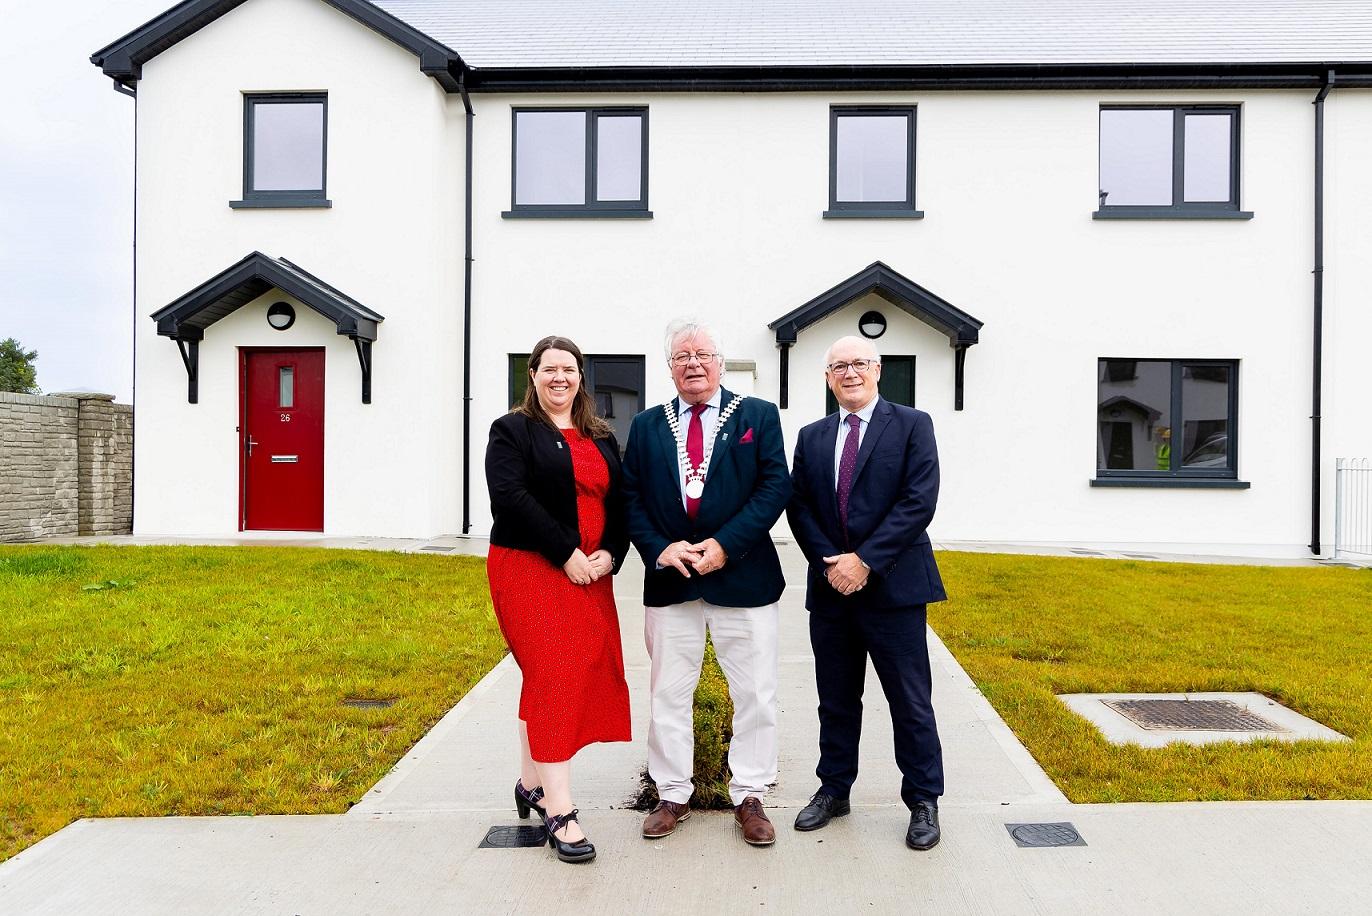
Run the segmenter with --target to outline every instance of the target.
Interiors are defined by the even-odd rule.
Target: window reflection
[[[1102,359],[1098,361],[1098,422],[1097,467],[1100,472],[1134,472],[1144,475],[1234,476],[1236,465],[1232,439],[1236,409],[1236,363],[1196,363],[1174,360]]]

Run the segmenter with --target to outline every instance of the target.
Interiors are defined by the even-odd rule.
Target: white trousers
[[[778,765],[776,688],[778,676],[778,603],[755,608],[719,607],[699,600],[682,604],[645,608],[645,642],[651,659],[648,767],[661,799],[685,804],[693,793],[693,697],[699,679],[708,629],[734,706],[729,761],[732,776],[729,787],[732,803],[737,806],[749,795],[762,797],[776,778]]]

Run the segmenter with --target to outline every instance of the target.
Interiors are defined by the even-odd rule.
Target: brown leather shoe
[[[689,805],[662,800],[645,819],[642,830],[643,837],[651,839],[665,837],[673,833],[676,829],[679,822],[687,819],[690,815]]]
[[[760,799],[754,796],[749,796],[735,809],[736,824],[742,829],[744,841],[753,846],[769,846],[775,842],[775,832],[763,809]]]

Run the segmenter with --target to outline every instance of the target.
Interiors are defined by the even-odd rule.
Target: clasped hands
[[[826,579],[835,590],[846,596],[851,595],[864,587],[871,571],[856,553],[850,552],[822,558],[827,567],[825,571]]]
[[[713,538],[708,538],[700,543],[692,544],[683,540],[668,545],[662,552],[657,560],[657,566],[661,568],[672,567],[676,569],[685,577],[690,578],[692,570],[701,575],[713,572],[723,567],[727,561],[727,555],[717,540]]]
[[[587,585],[610,573],[613,568],[613,557],[607,550],[599,549],[588,555],[578,548],[564,564],[563,569],[569,580],[578,585]]]

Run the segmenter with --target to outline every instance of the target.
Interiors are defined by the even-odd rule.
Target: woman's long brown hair
[[[522,403],[515,407],[513,411],[526,415],[556,429],[555,425],[541,404],[533,378],[539,368],[542,356],[547,350],[556,349],[570,353],[575,359],[578,371],[578,389],[572,404],[571,415],[572,424],[581,435],[596,438],[603,438],[612,434],[612,427],[607,421],[597,415],[593,398],[585,386],[584,357],[577,345],[568,338],[554,335],[539,340],[532,349],[529,359],[529,381]]]

